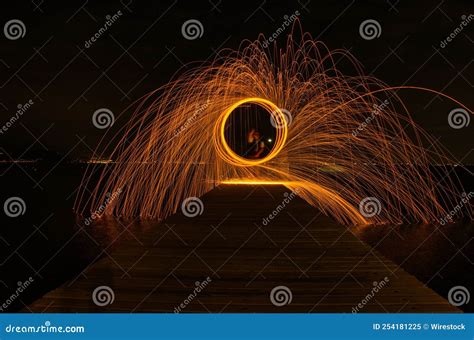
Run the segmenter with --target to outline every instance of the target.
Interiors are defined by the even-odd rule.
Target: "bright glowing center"
[[[280,108],[270,101],[262,98],[255,97],[251,98],[246,98],[235,103],[223,112],[217,120],[214,130],[214,143],[218,154],[224,161],[237,166],[255,166],[267,162],[276,156],[282,149],[286,141],[288,133],[288,128],[284,113],[280,109]],[[232,112],[241,105],[250,103],[258,105],[265,109],[271,116],[277,127],[274,145],[271,151],[266,157],[259,159],[248,159],[240,156],[232,150],[232,149],[228,144],[225,137],[225,126],[228,119]]]

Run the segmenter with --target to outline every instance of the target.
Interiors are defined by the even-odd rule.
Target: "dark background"
[[[7,132],[0,136],[0,145],[4,153],[3,158],[33,158],[56,152],[69,158],[88,158],[105,131],[93,127],[91,119],[94,111],[103,107],[110,108],[117,118],[125,108],[148,92],[166,83],[196,62],[212,59],[217,51],[223,48],[238,49],[243,39],[255,40],[261,32],[268,37],[282,25],[285,16],[299,11],[302,27],[317,39],[325,42],[330,49],[346,48],[360,61],[366,74],[373,75],[391,85],[417,85],[439,90],[458,99],[470,108],[474,107],[472,53],[473,49],[472,22],[443,49],[439,45],[462,21],[461,16],[474,13],[474,3],[468,0],[444,1],[307,1],[188,1],[50,1],[34,0],[28,1],[2,2],[1,25],[11,19],[20,19],[26,24],[26,34],[23,39],[9,40],[0,36],[0,120],[1,126],[13,116],[17,106],[33,99],[35,104]],[[474,164],[472,145],[469,141],[473,131],[472,125],[460,130],[450,128],[447,121],[448,112],[456,105],[431,94],[405,90],[400,92],[418,123],[439,138],[459,163]],[[366,19],[376,19],[382,27],[381,37],[373,40],[363,40],[359,34],[359,24]],[[200,39],[188,40],[181,35],[181,26],[187,19],[197,19],[203,24],[204,32]],[[88,49],[84,44],[104,25],[106,15],[112,15],[119,10],[124,14]],[[111,127],[118,130],[126,121],[125,115]],[[279,44],[283,42],[290,28],[278,37]]]
[[[310,0],[288,1],[158,1],[32,1],[2,2],[0,12],[1,29],[8,20],[21,19],[26,27],[25,37],[8,41],[0,30],[0,127],[15,114],[17,105],[33,100],[35,104],[0,137],[0,159],[48,159],[40,164],[7,163],[0,166],[1,204],[9,197],[20,196],[26,203],[26,214],[15,219],[0,215],[0,295],[2,303],[15,290],[18,282],[33,277],[36,283],[9,307],[8,311],[19,310],[53,288],[76,276],[86,265],[104,255],[114,232],[121,232],[120,226],[105,230],[91,230],[77,224],[72,209],[76,190],[85,166],[68,166],[64,160],[89,159],[106,130],[97,129],[92,123],[93,111],[104,107],[112,110],[117,118],[110,135],[126,123],[128,111],[119,118],[121,112],[142,96],[164,84],[196,63],[212,59],[217,51],[224,48],[238,49],[243,39],[255,40],[260,33],[270,37],[282,24],[285,16],[299,11],[302,28],[332,49],[346,48],[359,60],[366,74],[375,76],[390,85],[415,85],[439,90],[456,98],[470,108],[474,108],[473,36],[474,20],[443,50],[439,45],[462,21],[461,16],[474,13],[473,0],[429,1],[322,1]],[[439,236],[440,242],[426,248],[425,244],[410,258],[409,271],[432,270],[417,277],[427,281],[444,296],[451,286],[472,282],[472,257],[463,254],[472,254],[472,226],[468,225],[448,247],[444,235]],[[474,164],[472,149],[473,121],[468,127],[458,130],[450,128],[446,117],[455,104],[431,94],[402,90],[401,95],[417,122],[445,145],[457,163]],[[407,237],[412,243],[389,237],[384,248],[388,257],[404,256],[422,243],[424,235],[415,238],[409,229]],[[368,41],[359,36],[359,24],[367,19],[376,19],[382,27],[381,37]],[[204,25],[203,37],[188,41],[181,34],[181,25],[188,19],[197,19]],[[124,14],[87,50],[84,45],[104,24],[106,15],[112,15],[119,10]],[[432,265],[420,264],[419,259],[434,258],[427,253],[446,257]],[[366,241],[379,240],[382,229],[360,236]],[[453,275],[440,278],[439,267],[455,271]],[[287,30],[277,38],[280,44],[286,39]]]

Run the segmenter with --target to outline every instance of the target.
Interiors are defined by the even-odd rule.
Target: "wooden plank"
[[[126,228],[117,224],[112,240],[114,250],[86,268],[79,276],[46,294],[23,311],[48,312],[171,312],[188,300],[182,312],[350,312],[359,304],[363,304],[359,312],[461,312],[443,298],[354,236],[347,228],[338,224],[298,197],[292,199],[268,224],[261,222],[282,203],[288,190],[282,186],[249,186],[223,185],[203,196],[204,210],[201,215],[189,219],[179,211],[160,224],[152,222],[134,223]],[[270,294],[275,286],[287,286],[292,294],[292,303],[279,307],[271,303]],[[115,296],[113,303],[102,307],[93,303],[92,293],[99,286],[110,286]],[[203,282],[208,276],[211,282],[191,299],[197,282]],[[387,283],[373,294],[375,288],[383,281]]]

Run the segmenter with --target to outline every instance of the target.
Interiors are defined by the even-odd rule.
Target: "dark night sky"
[[[15,112],[17,105],[33,100],[34,104],[16,123],[0,136],[0,146],[4,152],[15,157],[26,156],[45,151],[67,154],[71,158],[89,156],[105,131],[93,127],[91,119],[94,111],[105,106],[117,115],[136,99],[167,82],[183,65],[212,58],[215,50],[222,48],[237,48],[243,39],[256,39],[259,33],[270,35],[282,24],[284,15],[290,15],[298,9],[303,28],[332,48],[348,48],[362,64],[364,70],[391,85],[415,85],[441,90],[473,108],[474,66],[473,62],[474,20],[444,48],[440,50],[440,44],[462,21],[462,15],[474,14],[473,0],[429,1],[341,1],[249,1],[247,6],[243,1],[124,1],[34,1],[2,2],[0,14],[2,26],[11,19],[20,19],[26,26],[26,36],[17,40],[9,40],[1,33],[0,66],[0,125],[4,125]],[[449,127],[447,117],[454,104],[429,94],[404,91],[400,93],[410,108],[416,121],[440,140],[456,158],[466,164],[474,164],[472,145],[474,121],[466,128],[456,130]],[[375,19],[381,24],[382,32],[380,38],[366,41],[359,34],[359,24],[366,19]],[[187,19],[198,19],[204,26],[203,37],[188,41],[181,35],[181,26]],[[85,50],[84,43],[104,24],[106,15],[112,15],[119,10],[124,14],[89,48]],[[112,129],[122,127],[126,119],[118,119]]]

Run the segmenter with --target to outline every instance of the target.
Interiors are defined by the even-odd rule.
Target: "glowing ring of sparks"
[[[182,76],[143,96],[126,125],[114,135],[105,135],[93,153],[110,164],[105,167],[101,164],[89,165],[73,206],[79,214],[88,215],[101,211],[103,215],[164,219],[179,210],[187,199],[202,196],[220,184],[284,185],[308,203],[343,225],[426,223],[446,224],[452,220],[446,217],[450,211],[456,211],[465,189],[458,174],[451,175],[453,160],[438,141],[414,122],[407,107],[397,93],[405,89],[429,92],[450,100],[461,110],[472,113],[470,109],[457,100],[438,91],[412,86],[389,87],[381,81],[363,74],[357,61],[345,50],[329,50],[325,44],[315,40],[297,24],[282,47],[266,48],[262,39],[244,42],[238,51],[226,50],[218,53],[212,62],[186,72]],[[236,108],[251,103],[268,112],[276,130],[273,147],[264,158],[246,158],[235,151],[226,130]],[[367,198],[378,199],[381,208],[374,216],[360,208]],[[474,210],[466,204],[457,217],[474,219]],[[349,75],[338,69],[335,60],[346,59]],[[254,124],[255,118],[244,115],[238,119],[246,126]],[[367,125],[367,113],[373,111],[376,105],[378,116]],[[292,113],[297,113],[297,119],[292,120]],[[429,143],[431,151],[424,147]]]
[[[251,97],[238,101],[225,110],[218,119],[215,125],[214,132],[214,143],[218,155],[225,161],[233,165],[246,167],[258,165],[266,162],[277,156],[284,146],[286,142],[288,134],[288,125],[284,114],[278,106],[266,99],[255,97]],[[232,112],[238,107],[248,103],[256,104],[268,111],[278,127],[276,130],[275,144],[269,154],[264,158],[253,160],[242,157],[235,153],[228,144],[225,137],[225,125]]]

